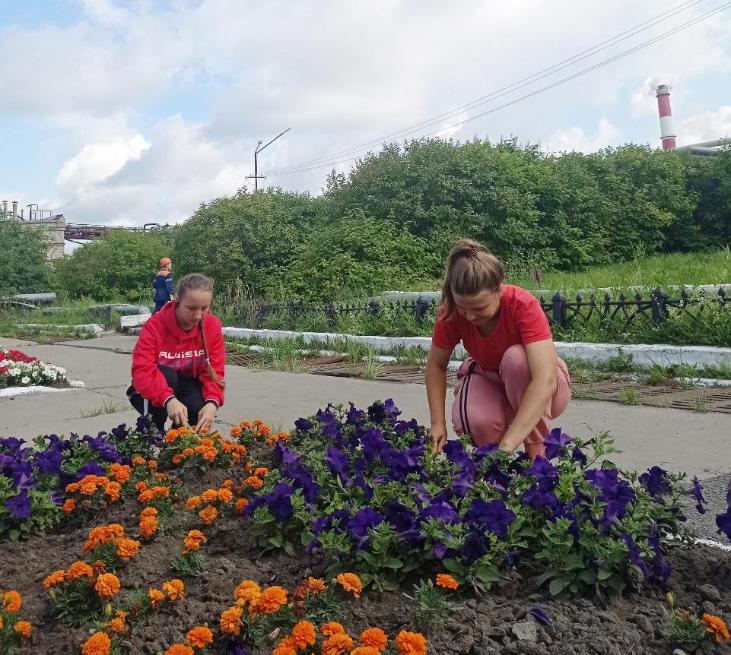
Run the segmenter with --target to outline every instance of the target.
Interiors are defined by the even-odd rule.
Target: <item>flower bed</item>
[[[245,422],[231,430],[231,439],[173,429],[161,440],[142,419],[134,430],[123,426],[96,437],[41,437],[32,449],[11,439],[0,440],[0,465],[4,486],[0,589],[20,593],[9,597],[0,631],[1,652],[38,653],[234,653],[290,655],[300,653],[372,655],[376,653],[668,653],[684,639],[696,639],[703,652],[720,652],[731,607],[731,553],[666,543],[663,528],[677,528],[679,479],[658,469],[625,477],[607,463],[595,468],[579,445],[557,431],[551,438],[552,460],[528,461],[454,442],[444,456],[432,457],[425,448],[423,427],[401,420],[389,401],[363,411],[327,409],[298,422],[294,431],[275,433],[262,421]],[[610,444],[602,438],[586,445],[596,453],[607,453]],[[719,527],[728,529],[728,513],[719,517]],[[674,591],[671,608],[666,591]]]
[[[43,385],[63,386],[67,385],[66,372],[63,368],[46,363],[36,358],[17,350],[7,350],[0,348],[0,388],[9,387]]]

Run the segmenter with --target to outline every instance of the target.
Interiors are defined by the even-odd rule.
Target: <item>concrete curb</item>
[[[575,358],[597,363],[606,361],[621,354],[632,355],[634,362],[642,367],[657,364],[664,366],[684,364],[699,366],[731,366],[731,348],[723,348],[707,346],[678,346],[658,344],[612,344],[555,342],[557,353],[563,358]],[[230,337],[282,340],[302,338],[305,343],[320,342],[327,344],[337,341],[348,341],[369,345],[379,352],[388,351],[396,347],[419,348],[428,352],[431,346],[431,337],[398,337],[362,336],[334,333],[303,332],[224,327],[223,334]],[[457,360],[463,359],[468,355],[459,344],[454,351],[454,356]]]
[[[9,387],[0,389],[0,398],[10,398],[22,395],[31,395],[62,392],[85,388],[85,382],[78,380],[69,380],[69,387],[54,387],[35,385],[20,387]]]

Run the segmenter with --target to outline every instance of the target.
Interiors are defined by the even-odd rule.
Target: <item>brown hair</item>
[[[201,290],[213,292],[214,283],[212,279],[205,275],[200,273],[189,273],[182,277],[179,281],[176,287],[175,294],[177,299],[180,301],[187,291],[192,290]]]
[[[454,294],[465,296],[472,296],[486,290],[493,292],[498,291],[504,280],[504,273],[502,265],[498,258],[486,247],[478,242],[470,239],[460,239],[455,244],[447,259],[441,299],[445,319],[449,318],[454,311]]]
[[[190,290],[201,290],[213,292],[214,281],[204,274],[196,273],[189,273],[181,278],[176,288],[176,296],[178,301]],[[204,322],[202,318],[199,322],[199,329],[208,373],[214,383],[224,390],[225,382],[219,379],[211,364],[204,329]]]

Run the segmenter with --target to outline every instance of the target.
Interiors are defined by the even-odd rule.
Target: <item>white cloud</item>
[[[138,159],[144,151],[151,146],[140,133],[128,137],[119,136],[104,142],[85,145],[78,153],[64,163],[56,179],[57,186],[64,192],[71,193],[78,188],[84,188],[102,181],[106,179],[118,171],[130,160]]]
[[[716,111],[707,111],[689,118],[680,122],[678,131],[678,140],[680,144],[692,144],[712,140],[731,137],[731,106],[725,104]]]
[[[455,117],[439,121],[427,131],[457,138],[515,136],[522,142],[542,141],[550,149],[596,150],[632,133],[632,118],[655,112],[654,86],[658,70],[671,72],[662,82],[677,80],[677,98],[691,97],[693,79],[714,73],[730,87],[731,25],[724,14],[569,83],[463,125],[462,120],[534,90],[696,16],[707,8],[693,7],[667,22],[571,68],[466,112],[459,107],[599,43],[669,8],[665,1],[588,3],[577,0],[517,0],[507,3],[475,3],[471,1],[401,0],[302,3],[229,0],[189,0],[164,3],[76,0],[83,13],[75,23],[17,27],[9,19],[0,31],[4,49],[24,55],[0,59],[0,88],[5,89],[1,111],[33,119],[60,150],[57,167],[46,188],[27,195],[54,195],[53,176],[65,200],[64,208],[72,220],[110,222],[182,219],[201,202],[236,191],[251,172],[254,145],[288,127],[293,130],[261,154],[260,171],[269,171],[365,143],[455,108]],[[329,167],[266,180],[286,188],[319,191]],[[716,108],[700,105],[686,111],[695,113]]]
[[[587,153],[594,152],[608,146],[618,144],[620,132],[606,117],[602,117],[598,123],[596,131],[593,135],[587,133],[580,127],[576,126],[563,130],[558,131],[549,138],[544,145],[544,150],[552,153],[569,152],[573,151]]]
[[[645,114],[657,114],[657,108],[656,91],[658,86],[663,84],[669,86],[672,92],[675,88],[677,80],[677,76],[670,73],[659,73],[654,75],[647,77],[642,85],[632,96],[630,102],[633,117],[637,117]]]

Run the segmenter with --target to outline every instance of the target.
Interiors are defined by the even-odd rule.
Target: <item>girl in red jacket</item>
[[[457,242],[448,258],[442,294],[442,307],[435,324],[426,370],[426,385],[431,418],[431,432],[433,451],[441,451],[448,437],[445,415],[446,371],[454,347],[461,341],[469,357],[459,368],[452,413],[452,424],[457,433],[468,434],[476,445],[498,444],[501,450],[512,451],[524,442],[526,452],[533,458],[544,453],[543,437],[550,431],[550,421],[565,410],[570,400],[571,384],[566,365],[556,354],[548,321],[537,299],[525,289],[505,284],[502,264],[488,249],[475,241],[465,239]]]
[[[198,431],[212,427],[217,411],[224,401],[224,378],[225,356],[221,321],[209,311],[212,299],[213,281],[205,275],[192,273],[183,277],[177,285],[175,300],[166,304],[145,323],[132,354],[132,386],[126,391],[131,403],[142,414],[151,413],[154,422],[161,432],[168,417],[172,420],[173,426],[196,425]]]

